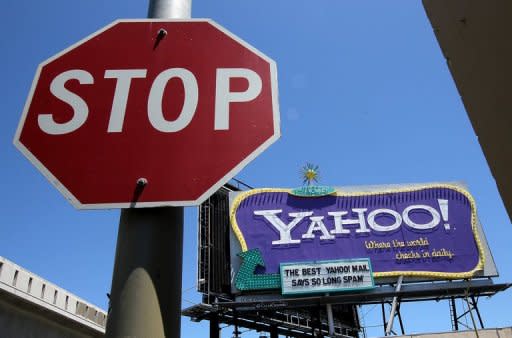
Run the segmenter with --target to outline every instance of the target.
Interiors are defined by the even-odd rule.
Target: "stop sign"
[[[35,166],[78,208],[107,208],[196,205],[213,193],[280,136],[277,94],[277,77],[275,63],[259,51],[210,20],[163,21],[153,20],[123,20],[115,22],[42,63],[38,69],[13,142]]]

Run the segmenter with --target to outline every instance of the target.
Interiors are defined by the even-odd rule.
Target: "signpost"
[[[190,20],[191,0],[149,0],[148,20],[118,20],[45,61],[38,67],[14,140],[15,145],[77,209],[122,208],[119,230],[106,333],[106,337],[171,337],[180,335],[183,226],[183,206],[197,205],[225,183],[280,136],[276,65],[271,59],[211,20]]]

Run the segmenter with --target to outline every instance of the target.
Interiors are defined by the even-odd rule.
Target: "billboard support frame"
[[[480,297],[490,297],[511,287],[512,283],[506,283],[494,284],[490,278],[484,279],[463,280],[447,282],[432,282],[436,286],[431,285],[403,283],[400,291],[396,293],[396,287],[388,285],[376,287],[376,291],[368,290],[362,292],[347,294],[338,294],[320,295],[313,297],[303,297],[269,300],[265,301],[257,300],[250,302],[244,300],[232,302],[224,302],[220,301],[212,304],[198,304],[183,310],[182,314],[189,317],[194,321],[209,320],[216,315],[220,323],[232,325],[234,318],[233,314],[236,310],[236,323],[242,327],[264,331],[270,328],[270,324],[274,323],[271,318],[259,317],[254,314],[260,311],[270,310],[275,313],[284,310],[292,310],[298,307],[308,307],[313,310],[327,304],[381,304],[384,309],[384,303],[389,304],[393,296],[397,296],[401,302],[413,302],[446,300],[450,302],[457,299],[464,300],[466,291],[470,300]],[[280,322],[277,329],[279,334],[288,335],[292,337],[311,337],[311,327],[307,328],[297,324]],[[396,314],[399,320],[401,330],[405,333],[401,318],[400,305],[397,304]],[[470,301],[472,310],[477,311],[477,316],[481,318],[476,301]],[[454,319],[458,321],[469,313],[464,313]],[[324,323],[322,329],[327,334],[329,329]],[[383,319],[383,327],[386,327],[386,319],[384,314]],[[453,318],[453,312],[449,316]],[[254,299],[253,295],[249,296]]]
[[[355,336],[360,332],[364,332],[364,328],[360,326],[355,305],[379,304],[392,306],[393,297],[397,298],[395,314],[398,318],[402,332],[404,332],[400,308],[401,302],[433,301],[446,300],[450,303],[455,300],[464,301],[465,291],[467,291],[471,301],[482,296],[491,296],[510,287],[512,283],[494,284],[492,277],[499,276],[480,223],[476,220],[478,234],[484,245],[486,259],[483,273],[468,279],[459,278],[441,281],[427,278],[413,278],[404,276],[400,291],[396,287],[398,275],[381,277],[381,283],[374,289],[343,293],[333,292],[303,297],[284,297],[278,294],[269,294],[242,292],[238,293],[226,289],[224,272],[220,271],[208,276],[199,272],[203,270],[213,273],[214,266],[225,266],[229,261],[203,261],[199,254],[198,291],[203,293],[203,303],[184,309],[182,313],[195,321],[217,319],[220,324],[234,325],[236,312],[236,323],[241,327],[269,332],[272,325],[276,325],[276,329],[280,334],[292,337],[310,337],[313,330],[328,334],[330,330],[326,312],[328,303],[334,308],[338,303],[355,311],[355,322],[347,326],[334,314],[336,332]],[[219,249],[226,241],[226,226],[229,230],[229,213],[230,207],[226,208],[225,201],[212,199],[206,206],[210,217],[225,211],[228,217],[211,217],[200,218],[200,227],[215,229],[216,235],[209,239],[223,238],[221,242],[211,244],[208,239],[208,249]],[[236,185],[227,185],[221,193],[223,200],[226,195],[252,188],[245,185],[240,188],[238,180]],[[315,312],[322,309],[321,320],[313,325],[310,320],[316,317]],[[283,320],[284,315],[296,313],[299,317]],[[236,249],[228,247],[223,249],[225,254]],[[362,188],[364,190],[384,188],[378,186]],[[475,300],[471,308],[479,313]],[[401,185],[385,187],[401,189]],[[233,269],[229,274],[233,282]],[[387,325],[384,313],[384,330]],[[204,276],[213,280],[203,280]],[[449,315],[454,320],[452,310]],[[309,319],[309,325],[304,325]],[[453,183],[462,186],[460,183]]]

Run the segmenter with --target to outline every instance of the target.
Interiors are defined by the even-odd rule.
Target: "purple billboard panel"
[[[231,226],[243,252],[253,249],[259,249],[265,266],[264,274],[278,274],[280,263],[318,261],[338,259],[369,258],[373,269],[374,277],[384,277],[401,275],[434,278],[467,278],[483,268],[484,257],[476,226],[476,213],[474,200],[468,192],[458,186],[437,184],[375,192],[336,192],[331,195],[316,197],[303,197],[292,195],[287,189],[257,189],[241,193],[232,201]]]

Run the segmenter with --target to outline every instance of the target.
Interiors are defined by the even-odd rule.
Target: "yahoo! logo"
[[[444,230],[449,231],[450,227],[448,220],[448,199],[438,199],[440,213],[436,208],[428,205],[418,204],[407,206],[401,213],[395,210],[387,208],[380,208],[368,212],[368,208],[352,208],[351,211],[355,218],[348,218],[349,211],[345,210],[337,211],[330,211],[323,215],[315,215],[313,211],[288,212],[288,216],[292,220],[286,224],[280,216],[284,210],[280,209],[260,210],[253,210],[253,215],[263,217],[279,234],[279,240],[272,241],[273,246],[300,244],[302,240],[308,240],[315,239],[318,234],[320,241],[329,241],[342,236],[349,236],[354,229],[355,234],[368,234],[372,232],[383,234],[394,232],[400,228],[403,224],[413,230],[427,232],[434,231],[443,219]],[[309,222],[306,232],[298,237],[292,237],[292,230],[304,220]],[[422,214],[421,220],[416,218],[414,214]]]

